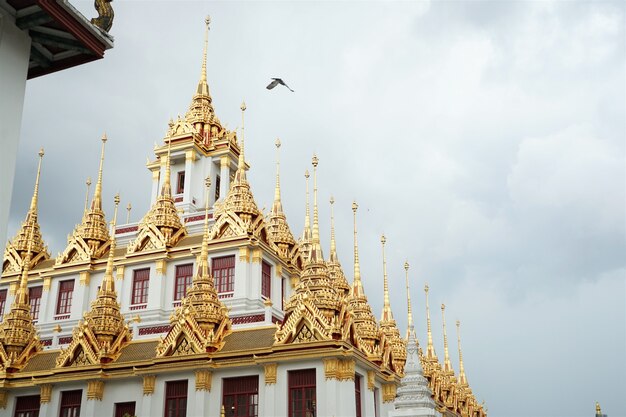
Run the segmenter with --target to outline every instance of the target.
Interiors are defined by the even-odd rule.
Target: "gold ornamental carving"
[[[116,279],[119,280],[123,280],[124,278],[125,266],[123,265],[119,265],[121,266],[117,266],[116,271]]]
[[[186,162],[194,162],[196,159],[196,153],[194,150],[190,149],[185,152],[185,158]]]
[[[7,404],[8,398],[8,391],[4,390],[0,390],[0,409],[5,409]]]
[[[225,155],[220,158],[220,167],[223,168],[228,168],[230,164],[230,158],[226,155]]]
[[[371,371],[367,371],[367,377],[368,389],[372,391],[375,389],[375,372],[370,370]]]
[[[275,267],[275,271],[276,277],[281,278],[282,276],[282,266],[281,264],[277,264]]]
[[[262,258],[261,249],[259,248],[255,248],[252,252],[252,263],[261,263]]]
[[[385,403],[392,402],[395,400],[396,394],[396,388],[397,390],[396,384],[392,383],[387,383],[389,384],[383,384],[382,387],[383,402]]]
[[[277,363],[270,363],[264,365],[265,380],[265,384],[268,385],[272,384],[276,384],[277,378]]]
[[[90,282],[90,272],[88,271],[81,271],[79,274],[79,279],[80,285],[84,286],[89,284]]]
[[[160,259],[156,261],[156,272],[161,275],[164,275],[166,271],[166,260],[164,259]]]
[[[249,251],[247,247],[240,247],[239,250],[239,260],[246,263],[250,262],[250,256]]]
[[[104,390],[104,381],[100,380],[94,380],[88,381],[87,388],[87,400],[95,400],[102,401]]]
[[[49,291],[51,287],[51,277],[44,277],[43,280],[43,291]]]
[[[16,294],[18,286],[18,282],[12,282],[9,287],[9,294],[13,296]]]
[[[51,399],[52,389],[52,385],[50,384],[44,384],[40,386],[40,404],[42,404],[49,403]]]
[[[211,391],[212,381],[212,372],[208,370],[196,370],[195,375],[195,381],[196,391]]]
[[[151,395],[154,393],[156,380],[156,375],[147,375],[143,377],[143,394],[146,395]]]
[[[330,358],[324,359],[325,375],[326,379],[335,379],[341,381],[354,380],[355,370],[355,361],[352,359],[345,359]]]

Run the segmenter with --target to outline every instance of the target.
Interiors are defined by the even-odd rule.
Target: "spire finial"
[[[381,317],[381,321],[388,321],[393,320],[393,317],[390,305],[387,270],[385,249],[386,239],[384,233],[381,237],[382,254],[383,262],[384,299],[383,311]]]
[[[32,257],[32,253],[33,239],[34,228],[31,228],[28,235],[27,253],[22,266],[22,273],[19,287],[15,297],[15,303],[21,305],[28,305],[29,303],[27,283],[28,279],[28,274],[30,269],[30,265]]]
[[[98,179],[97,181],[91,208],[93,210],[97,210],[102,211],[102,180],[103,166],[105,151],[105,145],[108,139],[107,138],[106,133],[104,133],[101,139],[102,143],[100,163],[99,168]]]
[[[596,412],[596,416],[599,417],[597,416],[601,417],[602,415],[602,413],[601,408],[599,402],[596,401],[596,406],[595,404]]]
[[[404,264],[406,284],[407,298],[407,330],[406,339],[408,340],[411,334],[415,333],[413,321],[411,301],[410,294],[410,289],[408,272],[409,270],[409,264],[406,260]]]
[[[317,168],[319,161],[318,157],[314,154],[312,158],[314,185],[313,195],[314,193],[313,202],[313,218],[312,241],[312,250],[311,248],[312,261],[321,261],[323,257],[321,249],[319,227],[318,211],[317,198]]]
[[[167,154],[165,164],[165,176],[162,187],[161,192],[161,197],[166,197],[171,198],[171,179],[170,181],[171,173],[171,137],[168,142]]]
[[[334,205],[335,201],[333,196],[331,195],[329,202],[330,202],[331,214],[331,229],[330,252],[330,261],[334,263],[339,263],[337,254],[336,249],[335,232],[334,225]]]
[[[110,224],[111,232],[110,230],[111,241],[104,277],[101,285],[99,293],[110,293],[115,291],[113,276],[114,254],[116,247],[115,230],[116,232],[117,217],[119,205],[121,200],[118,192],[114,197],[114,212],[113,219]]]
[[[444,346],[444,371],[452,371],[452,368],[449,355],[448,343],[447,336],[445,318],[445,304],[441,303],[442,319],[443,332]]]
[[[467,383],[467,379],[465,374],[464,367],[462,352],[461,347],[460,328],[460,324],[461,324],[459,320],[456,321],[457,335],[458,346],[459,356],[459,382],[462,384],[466,385]]]
[[[306,205],[305,218],[305,231],[308,230],[310,234],[310,231],[311,227],[310,222],[310,218],[309,197],[309,179],[310,175],[308,170],[305,170],[305,175],[304,173],[306,185],[306,202],[305,207]]]
[[[205,32],[203,54],[201,72],[201,76],[198,85],[196,94],[202,96],[209,96],[209,92],[207,80],[207,61],[208,39],[208,35],[210,28],[210,24],[211,20],[209,15],[205,19]]]
[[[281,146],[281,142],[279,138],[277,138],[275,142],[276,152],[276,177],[275,198],[275,204],[277,203],[276,202],[280,202],[281,197],[280,188],[280,154],[279,150]]]
[[[244,128],[245,130],[244,115],[245,111],[247,108],[245,102],[242,102],[241,107],[240,105],[242,121],[241,130],[241,146],[238,163],[238,169],[245,170],[244,144]]]
[[[209,228],[208,224],[209,212],[209,191],[211,184],[211,180],[210,176],[205,178],[205,185],[206,189],[205,196],[205,213],[203,234],[203,238],[200,257],[198,264],[198,274],[195,274],[199,277],[207,277],[209,273],[208,268],[208,257],[209,235]]]
[[[88,202],[90,186],[91,186],[92,182],[90,177],[87,177],[86,182],[86,193],[85,198],[84,213],[86,213],[88,208]]]
[[[356,216],[358,205],[354,200],[352,204],[353,217],[354,229],[354,282],[353,286],[358,289],[361,285],[361,281],[359,259],[358,251],[357,230],[357,223]]]
[[[40,158],[39,159],[35,185],[33,195],[31,200],[30,209],[31,213],[36,213],[37,209],[38,201],[38,193],[40,176],[42,160],[44,155],[44,150],[45,149],[41,148],[38,154]]]
[[[430,317],[429,308],[428,296],[429,288],[428,284],[425,284],[424,288],[426,301],[427,325],[427,358],[435,358],[436,356],[434,349],[432,334]]]
[[[129,224],[130,222],[130,216],[132,207],[130,202],[129,202],[126,208],[127,212],[127,215],[126,224]]]

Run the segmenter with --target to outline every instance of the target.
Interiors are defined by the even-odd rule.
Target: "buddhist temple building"
[[[389,292],[386,251],[387,238],[382,235],[381,271],[362,271],[359,260],[358,203],[338,208],[331,197],[330,251],[326,257],[320,231],[318,170],[325,169],[323,159],[314,155],[305,175],[306,205],[304,232],[293,230],[283,209],[280,178],[280,140],[276,141],[276,173],[266,178],[276,185],[271,209],[267,214],[257,205],[248,174],[255,156],[245,152],[245,103],[241,103],[241,126],[231,131],[219,120],[207,78],[207,48],[210,21],[207,17],[199,80],[185,115],[169,121],[147,166],[153,185],[144,195],[151,205],[138,222],[119,222],[120,196],[103,196],[102,186],[108,179],[106,143],[120,138],[101,136],[100,161],[91,174],[97,179],[63,251],[56,258],[50,255],[38,224],[55,221],[39,211],[37,201],[47,190],[39,188],[39,176],[54,168],[41,163],[36,178],[31,205],[24,222],[4,250],[0,294],[0,415],[53,417],[194,416],[353,416],[357,417],[424,416],[486,417],[484,406],[479,404],[466,378],[458,335],[460,371],[452,369],[445,326],[442,332],[445,356],[442,364],[435,354],[428,301],[426,320],[414,321],[410,298],[408,267],[406,263],[407,307],[390,301],[402,298]],[[339,254],[335,240],[334,209],[353,211],[353,254]],[[366,294],[383,290],[384,304],[380,316],[374,312]],[[408,310],[408,329],[400,329],[394,316]],[[366,288],[361,276],[375,276],[380,288]],[[110,198],[115,202],[115,213],[104,213],[103,202]],[[419,345],[418,330],[428,334],[424,352]],[[346,265],[352,255],[352,270]]]

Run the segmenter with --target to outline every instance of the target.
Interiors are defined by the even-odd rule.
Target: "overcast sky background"
[[[407,325],[403,263],[408,258],[415,315],[421,342],[425,344],[424,283],[429,284],[436,353],[443,359],[440,305],[444,301],[453,365],[459,370],[454,320],[461,319],[463,352],[468,379],[478,399],[486,401],[490,416],[592,416],[596,400],[610,417],[626,416],[625,203],[625,10],[622,2],[441,2],[243,3],[113,2],[115,47],[102,60],[28,82],[9,229],[11,237],[26,213],[31,196],[39,146],[45,148],[40,194],[40,224],[53,256],[64,249],[66,236],[82,216],[86,176],[96,178],[102,132],[108,135],[103,188],[108,218],[112,216],[112,196],[119,190],[123,205],[133,203],[132,220],[138,220],[149,208],[151,176],[144,164],[155,143],[163,139],[169,118],[186,111],[199,77],[205,14],[212,15],[207,75],[217,114],[230,129],[240,126],[240,101],[246,100],[246,157],[251,165],[249,176],[258,205],[270,209],[273,196],[276,137],[280,137],[283,204],[294,234],[301,235],[304,214],[304,172],[314,151],[319,157],[320,216],[324,246],[328,251],[330,194],[334,194],[339,255],[348,276],[352,279],[352,200],[359,202],[359,238],[364,286],[377,317],[382,309],[382,268],[380,234],[385,232],[393,312],[402,330]],[[272,76],[282,77],[295,91],[264,89]],[[96,15],[91,1],[72,1],[88,18]]]

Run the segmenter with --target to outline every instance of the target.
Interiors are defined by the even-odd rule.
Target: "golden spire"
[[[446,331],[445,314],[445,304],[441,303],[442,319],[443,330],[444,348],[444,362],[443,371],[449,373],[453,372],[449,355],[447,335]]]
[[[384,321],[393,321],[393,316],[390,305],[387,270],[385,248],[386,238],[383,233],[381,237],[381,241],[383,262],[383,267],[384,289],[384,301],[383,310],[381,316],[381,323]]]
[[[1,328],[0,333],[0,368],[10,372],[21,368],[32,354],[41,349],[41,345],[37,337],[36,330],[33,324],[30,312],[30,307],[27,283],[32,253],[33,239],[32,228],[28,238],[26,257],[22,265],[22,270],[20,283],[10,310],[4,317],[4,321],[0,324]]]
[[[127,212],[126,224],[129,224],[130,222],[130,216],[132,207],[130,202],[129,202],[126,208]]]
[[[8,243],[4,253],[3,272],[17,272],[21,271],[23,262],[30,245],[31,258],[29,268],[35,265],[39,260],[47,258],[48,254],[41,233],[40,227],[38,221],[38,195],[42,161],[44,154],[43,148],[38,152],[39,158],[36,179],[29,209],[25,219],[20,228],[12,240]]]
[[[199,277],[209,277],[210,273],[208,265],[208,253],[209,231],[208,222],[209,214],[208,216],[209,204],[209,191],[211,183],[210,176],[205,179],[206,194],[205,192],[205,214],[204,219],[203,238],[200,257],[198,261],[198,271],[194,279],[194,280]]]
[[[167,155],[166,160],[165,173],[163,182],[161,190],[161,197],[170,198],[172,194],[171,189],[171,178],[170,180],[171,174],[171,138],[168,142]]]
[[[407,300],[407,329],[406,336],[407,342],[411,334],[415,335],[415,331],[413,321],[410,293],[409,276],[408,277],[409,264],[406,260],[404,264],[406,284]]]
[[[329,275],[333,280],[334,286],[339,292],[340,297],[344,297],[350,293],[350,286],[347,281],[339,260],[336,250],[335,232],[334,225],[334,205],[335,201],[333,197],[330,197],[331,226],[330,257],[328,263]]]
[[[314,154],[312,158],[314,185],[313,212],[313,218],[312,241],[309,259],[309,262],[316,263],[323,262],[323,256],[321,246],[319,229],[318,216],[317,193],[317,168],[319,160],[315,154]]]
[[[429,307],[428,296],[429,288],[428,284],[425,284],[424,291],[425,291],[426,301],[427,326],[427,350],[426,357],[432,359],[437,359],[436,354],[434,348],[431,327],[431,322],[430,318]]]
[[[312,240],[312,235],[310,219],[309,196],[309,171],[305,169],[305,175],[306,190],[305,197],[306,195],[305,208],[305,216],[304,227],[302,235],[300,242],[300,247],[305,263],[308,262]]]
[[[354,200],[352,206],[353,215],[354,233],[354,279],[352,287],[352,294],[355,298],[364,294],[364,293],[361,281],[360,268],[358,251],[357,230],[357,225],[356,216],[358,205]]]
[[[111,243],[108,256],[107,263],[103,280],[100,289],[98,293],[98,297],[100,297],[101,293],[110,293],[115,292],[115,289],[113,277],[113,266],[114,254],[116,246],[115,231],[117,220],[118,207],[120,202],[120,198],[119,193],[115,195],[114,200],[115,205],[114,208],[114,215],[113,219],[111,223]]]
[[[242,122],[241,129],[241,139],[240,152],[238,162],[238,171],[241,170],[245,172],[245,168],[244,145],[245,122],[244,116],[245,112],[247,108],[245,102],[242,102],[241,107],[240,105]],[[245,173],[244,176],[245,178]]]
[[[85,205],[84,203],[84,214],[88,213],[87,212],[88,206],[89,192],[91,184],[92,184],[91,179],[90,177],[87,177],[86,184]]]
[[[206,26],[205,31],[204,46],[202,64],[201,75],[197,90],[197,94],[202,95],[209,96],[209,92],[207,80],[207,70],[206,65],[207,59],[208,39],[208,35],[210,28],[210,24],[211,20],[209,15],[205,19]]]
[[[280,154],[279,150],[281,145],[280,139],[277,138],[275,142],[276,150],[276,179],[275,196],[268,222],[268,233],[271,241],[277,246],[279,255],[284,258],[288,258],[291,250],[296,244],[288,224],[282,206],[280,188]]]
[[[461,348],[460,327],[460,321],[458,320],[456,321],[457,333],[458,346],[459,356],[459,383],[462,385],[468,385],[467,379],[465,374],[464,367],[462,352]]]
[[[596,415],[597,417],[601,417],[602,415],[601,407],[600,406],[599,402],[596,401],[596,406],[595,404],[596,411]]]
[[[91,208],[92,210],[96,209],[102,211],[102,180],[103,166],[105,151],[105,146],[107,139],[106,133],[104,133],[101,139],[102,140],[101,155],[97,181],[94,194],[94,197],[92,201]]]
[[[339,264],[339,262],[336,250],[335,232],[334,225],[334,204],[335,200],[331,194],[330,201],[331,223],[331,228],[330,251],[330,262]]]

